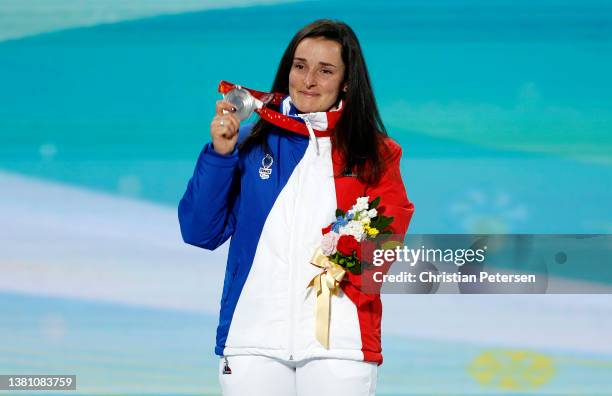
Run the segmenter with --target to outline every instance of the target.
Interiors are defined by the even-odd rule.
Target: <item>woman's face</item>
[[[301,113],[327,111],[336,104],[340,90],[346,90],[346,86],[342,84],[345,70],[345,66],[342,60],[342,47],[338,42],[322,38],[306,38],[299,43],[296,49],[289,77],[289,93],[294,104]]]

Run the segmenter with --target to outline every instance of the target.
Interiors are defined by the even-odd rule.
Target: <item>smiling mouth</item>
[[[313,97],[317,96],[320,94],[313,93],[303,92],[305,91],[300,91],[300,93],[306,96]]]

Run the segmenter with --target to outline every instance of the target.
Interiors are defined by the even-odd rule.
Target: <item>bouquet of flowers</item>
[[[368,250],[374,246],[374,240],[382,235],[391,234],[389,227],[393,221],[393,217],[388,217],[379,213],[377,209],[380,203],[380,196],[369,202],[369,196],[357,198],[356,203],[345,213],[340,209],[336,209],[336,220],[322,230],[323,235],[320,248],[322,254],[326,256],[330,261],[339,265],[354,274],[361,274],[362,250]]]
[[[341,209],[336,209],[336,220],[322,230],[323,235],[321,244],[311,260],[311,264],[322,269],[322,272],[314,276],[307,287],[313,287],[316,295],[315,316],[315,337],[325,348],[329,348],[329,335],[331,296],[338,294],[340,285],[347,271],[357,275],[362,273],[362,250],[369,251],[375,248],[377,239],[387,234],[391,234],[389,227],[393,220],[393,217],[384,216],[378,212],[377,208],[380,202],[379,196],[369,203],[369,196],[359,197],[351,209],[344,213]]]

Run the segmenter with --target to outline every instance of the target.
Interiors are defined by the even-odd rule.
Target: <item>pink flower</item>
[[[322,237],[321,246],[321,250],[324,255],[328,256],[336,253],[337,249],[336,247],[338,239],[341,238],[339,234],[335,232],[329,232]]]

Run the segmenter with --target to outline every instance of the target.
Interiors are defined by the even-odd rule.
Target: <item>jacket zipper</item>
[[[290,276],[289,282],[290,282],[289,290],[290,294],[289,299],[289,311],[290,315],[289,334],[289,348],[288,352],[290,361],[294,361],[294,342],[295,322],[296,312],[294,312],[295,308],[295,273],[297,269],[293,259],[295,251],[295,240],[291,238],[290,260],[289,264]],[[298,191],[297,197],[295,201],[294,212],[295,213],[299,212],[300,204],[301,191],[304,176],[303,171],[300,177],[297,191]],[[295,229],[297,215],[293,217],[292,229]],[[309,146],[313,143],[310,141]]]
[[[289,272],[290,270],[289,279],[289,319],[289,349],[288,347],[289,360],[293,360],[294,338],[294,311],[293,313],[294,305],[294,265],[293,261],[294,245],[294,241],[292,238],[291,243],[289,266]],[[295,219],[292,225],[295,226]],[[296,205],[298,203],[296,198]]]

